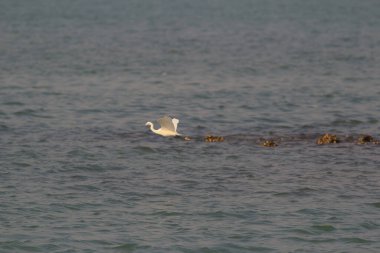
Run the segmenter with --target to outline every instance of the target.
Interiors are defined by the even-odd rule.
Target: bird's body
[[[161,118],[156,121],[162,126],[158,129],[154,129],[154,126],[152,122],[147,122],[146,125],[147,126],[151,129],[150,130],[156,134],[167,137],[170,136],[178,136],[182,135],[177,132],[177,128],[179,121],[178,119],[169,117],[170,116],[165,116]]]

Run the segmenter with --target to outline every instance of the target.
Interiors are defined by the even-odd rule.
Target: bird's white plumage
[[[177,132],[177,128],[179,121],[178,119],[169,117],[170,116],[165,116],[161,118],[156,121],[160,124],[161,128],[157,129],[154,129],[153,123],[149,122],[146,123],[146,126],[149,126],[151,131],[159,135],[166,136],[177,136],[182,135]]]
[[[174,119],[173,117],[172,122],[174,126],[175,131],[177,131],[177,127],[179,122],[179,120],[175,118]]]
[[[157,120],[157,121],[161,126],[162,129],[166,129],[174,132],[176,131],[176,127],[174,126],[173,121],[174,119],[171,118],[167,116],[165,116]]]

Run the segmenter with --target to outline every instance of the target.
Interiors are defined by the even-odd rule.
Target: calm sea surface
[[[305,1],[301,0],[243,0],[239,1],[217,0],[170,1],[166,0],[34,0],[1,0],[0,5],[0,252],[183,252],[187,253],[252,252],[380,252],[380,144],[357,145],[356,140],[363,133],[380,140],[380,2],[376,0]],[[164,115],[172,115],[180,119],[179,132],[192,137],[191,141],[154,135],[146,129],[145,122],[155,120]],[[316,138],[327,132],[337,135],[342,143],[316,146]],[[202,138],[207,135],[225,136],[225,142],[207,144]],[[259,145],[265,139],[272,139],[279,144],[275,149]]]

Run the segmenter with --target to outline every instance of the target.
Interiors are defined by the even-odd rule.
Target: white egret
[[[150,130],[156,134],[167,137],[170,136],[180,136],[182,135],[177,132],[177,128],[179,121],[178,119],[169,117],[170,116],[165,116],[157,120],[161,127],[158,129],[154,129],[154,126],[152,122],[147,122],[145,125],[150,128]]]

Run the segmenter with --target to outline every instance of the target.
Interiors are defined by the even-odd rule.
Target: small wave
[[[158,212],[154,212],[149,215],[157,216],[166,217],[175,216],[179,216],[183,217],[184,215],[188,215],[188,214],[180,212],[162,211],[156,211]]]
[[[305,229],[296,228],[298,229],[293,229],[289,231],[291,232],[304,235],[311,235],[315,234],[310,231]]]
[[[331,125],[336,126],[357,126],[363,124],[364,124],[364,122],[359,120],[336,120],[332,122]]]
[[[374,203],[370,203],[368,204],[374,207],[379,208],[380,208],[380,202],[376,202]]]
[[[380,224],[370,221],[366,222],[365,222],[361,224],[361,228],[362,227],[369,230],[376,229],[380,228]]]
[[[146,146],[140,145],[142,146],[138,146],[133,149],[137,150],[139,152],[147,154],[145,153],[156,153],[157,151],[157,150],[151,147],[147,146]]]
[[[113,249],[117,251],[124,252],[133,252],[140,249],[149,249],[150,247],[148,246],[140,245],[136,243],[124,243],[122,244],[121,244],[112,248]]]
[[[19,116],[27,116],[41,118],[52,118],[54,117],[50,116],[39,114],[44,110],[23,109],[25,110],[21,110],[14,113],[14,115]]]
[[[2,103],[3,105],[8,106],[23,106],[24,104],[20,102],[16,101],[10,101]]]
[[[14,240],[12,241],[6,241],[0,242],[0,248],[10,250],[10,252],[17,252],[21,251],[32,252],[39,252],[39,248],[35,246],[32,246],[22,241]]]
[[[318,190],[307,187],[302,187],[304,188],[300,188],[293,191],[285,192],[274,193],[274,196],[288,196],[292,195],[301,197],[304,196],[310,196],[314,193],[318,192]]]
[[[21,162],[14,161],[16,162],[12,162],[12,164],[18,167],[19,167],[23,168],[33,166],[29,163]]]
[[[53,91],[45,91],[47,92],[42,92],[43,95],[52,96],[58,96],[62,95],[62,93]]]
[[[14,113],[14,115],[21,116],[34,116],[36,112],[35,110],[30,109],[26,109],[24,110],[18,111]]]
[[[53,203],[49,205],[56,211],[59,210],[60,212],[64,212],[63,208],[64,209],[76,211],[83,210],[92,210],[101,206],[100,204],[92,203]]]
[[[337,241],[337,239],[327,238],[323,238],[309,239],[298,237],[287,237],[286,239],[293,241],[300,242],[318,243],[322,243],[335,242]]]
[[[83,114],[91,114],[100,113],[104,113],[105,111],[101,109],[80,109],[82,110],[77,110],[78,113]]]
[[[311,228],[316,231],[327,232],[331,232],[337,229],[333,226],[328,224],[323,224],[325,225],[313,225]]]
[[[342,241],[346,243],[364,244],[368,243],[372,243],[372,241],[364,239],[357,237],[347,237],[349,238],[345,238],[339,239]]]
[[[98,164],[94,164],[96,163],[92,164],[88,164],[73,166],[73,169],[77,171],[97,171],[99,172],[108,170],[105,167]]]
[[[4,124],[0,124],[0,131],[5,131],[9,130],[9,127],[8,126]],[[0,114],[1,116],[1,112],[0,110]]]
[[[275,250],[274,248],[270,248],[262,246],[245,246],[232,243],[225,243],[225,244],[198,248],[190,249],[181,247],[180,251],[182,252],[193,253],[210,253],[229,252],[274,252]]]

